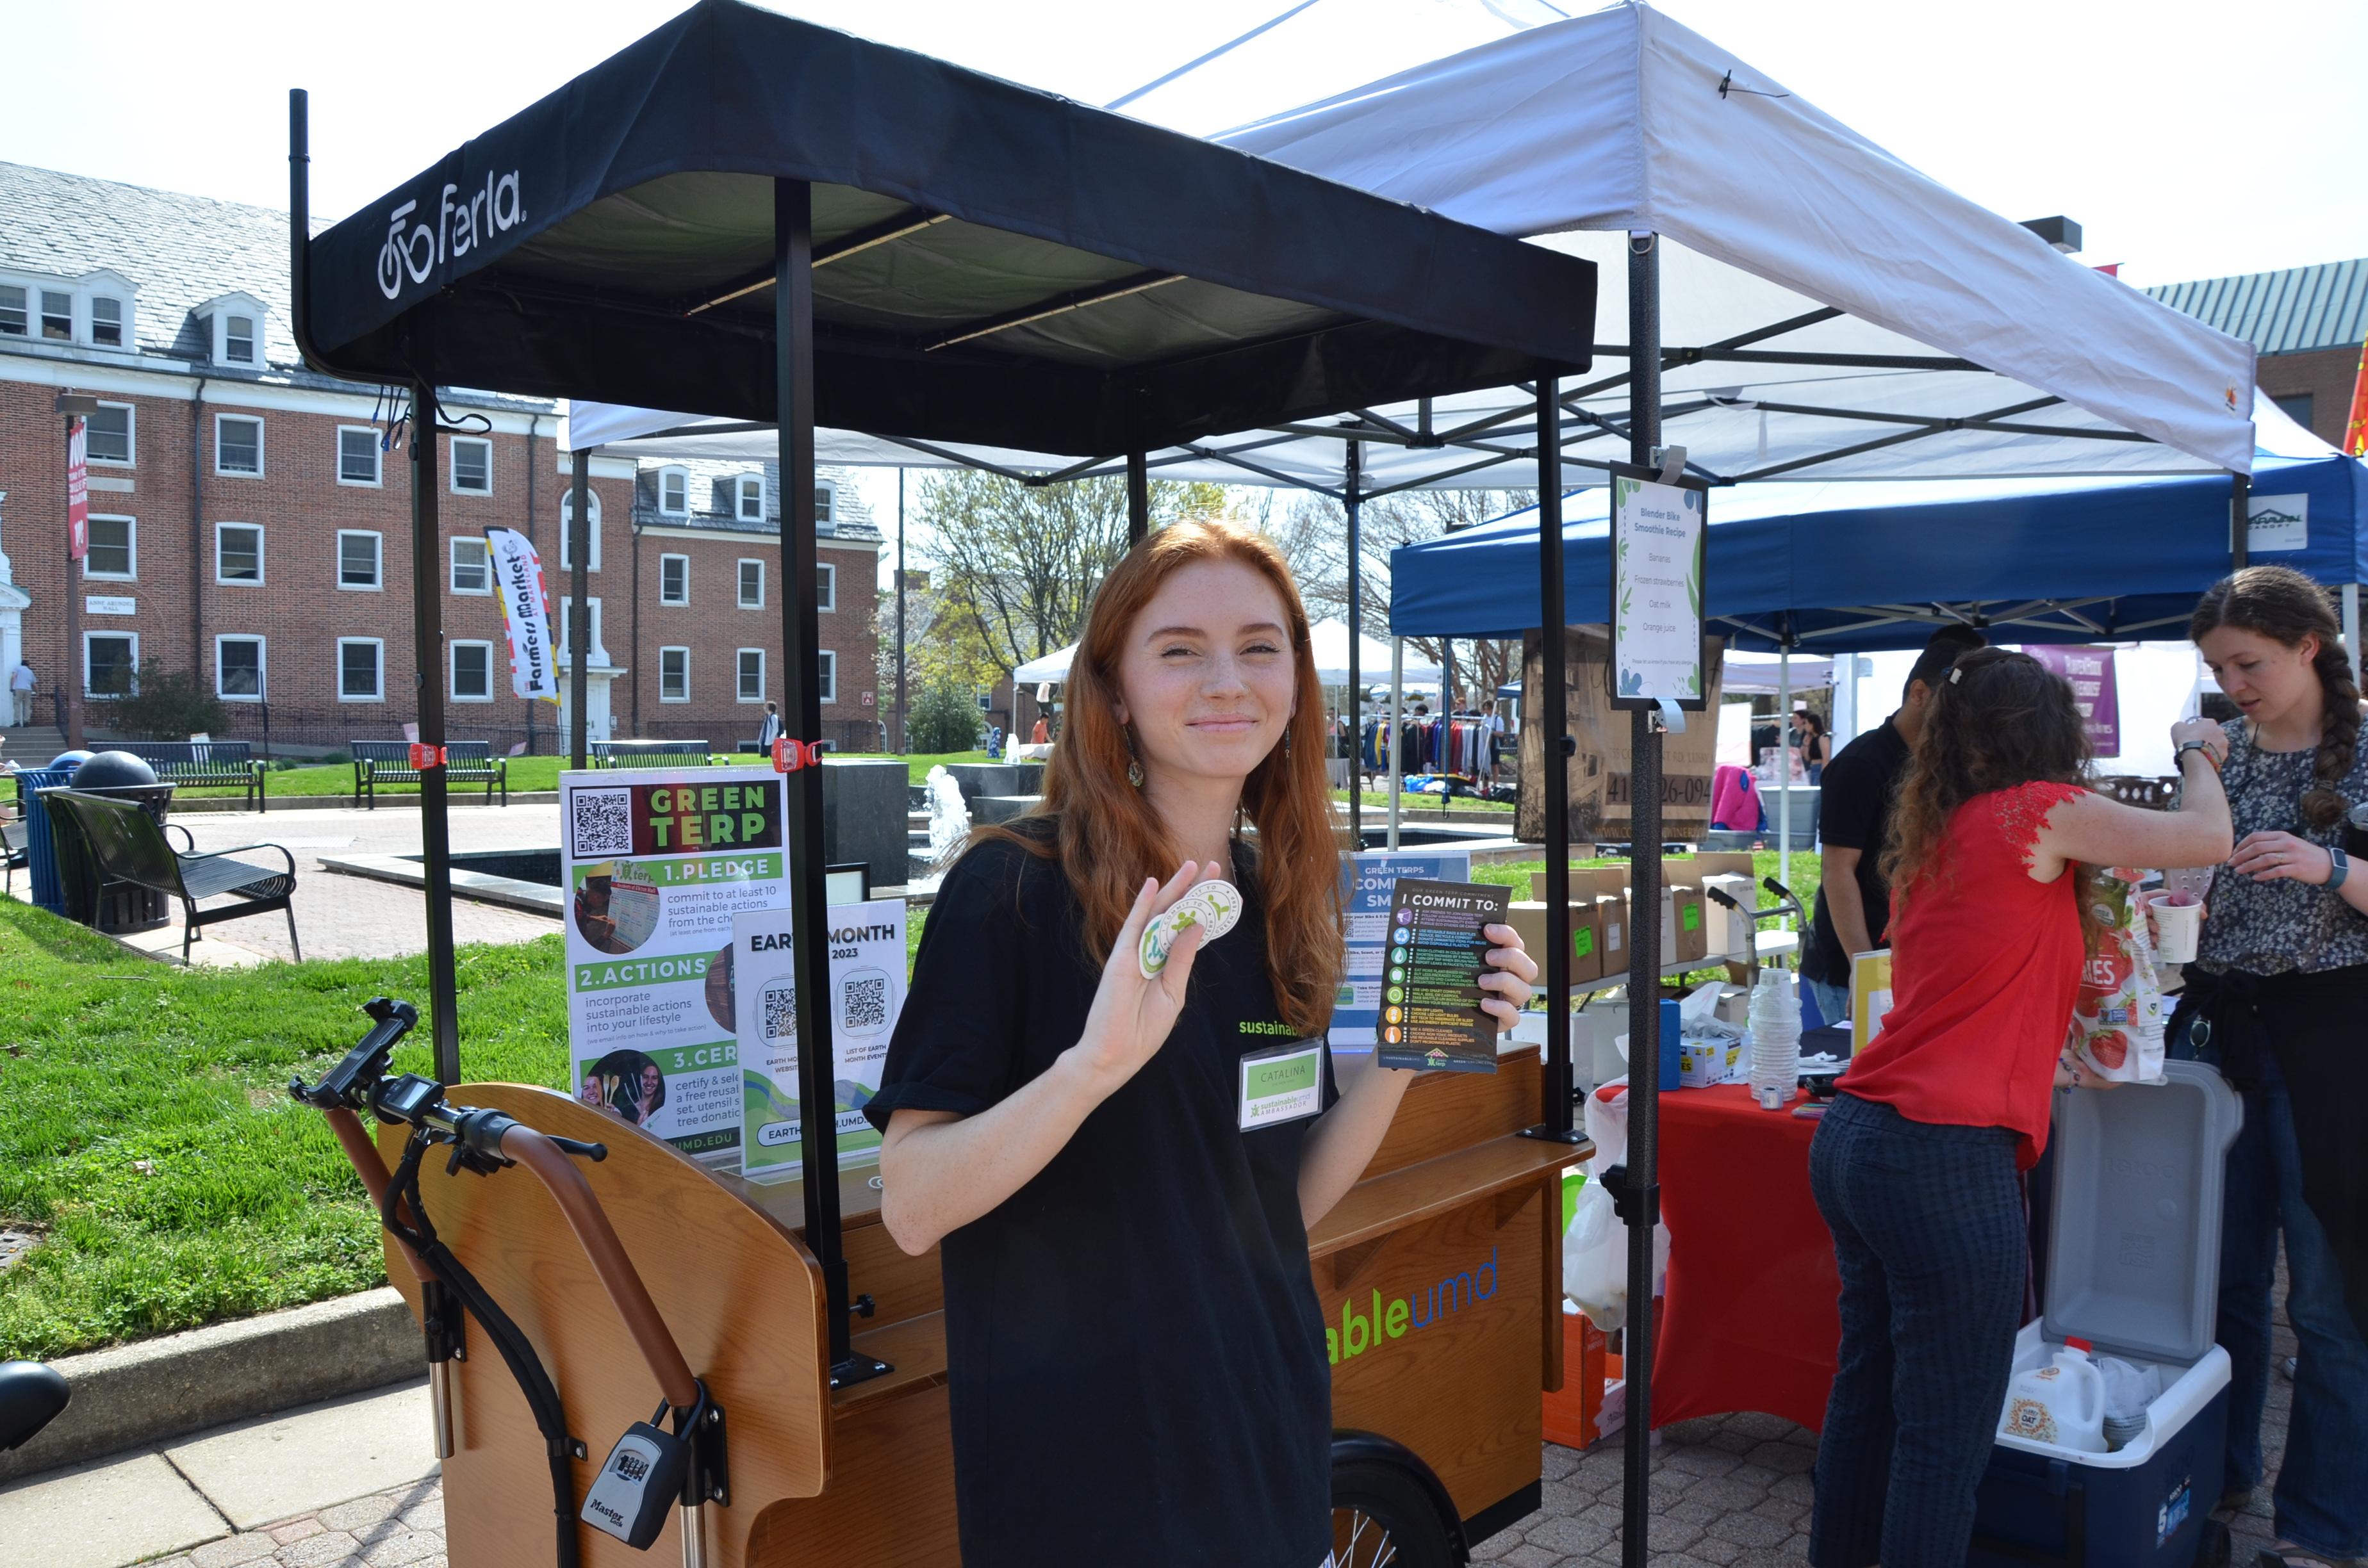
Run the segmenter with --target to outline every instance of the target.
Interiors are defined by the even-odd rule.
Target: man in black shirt
[[[1851,957],[1885,945],[1890,910],[1889,889],[1878,867],[1888,835],[1894,796],[1923,724],[1932,691],[1962,654],[1986,642],[1979,631],[1952,625],[1935,631],[1913,667],[1904,688],[1902,706],[1882,724],[1851,741],[1824,768],[1818,815],[1821,875],[1810,939],[1802,955],[1801,971],[1827,1024],[1838,1024],[1848,1015]]]

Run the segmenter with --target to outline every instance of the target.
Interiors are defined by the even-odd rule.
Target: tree
[[[980,744],[980,717],[973,687],[945,678],[930,678],[916,686],[911,691],[908,754],[928,756],[974,750]]]
[[[142,739],[182,739],[193,733],[210,733],[229,728],[228,710],[190,672],[167,668],[154,657],[142,659],[133,691],[108,701],[107,726]]]

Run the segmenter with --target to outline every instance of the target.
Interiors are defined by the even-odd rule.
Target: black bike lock
[[[684,1471],[689,1461],[689,1442],[654,1424],[665,1415],[667,1406],[663,1401],[650,1422],[635,1423],[618,1439],[591,1486],[579,1517],[586,1523],[622,1541],[636,1551],[646,1550],[663,1530],[669,1509],[681,1500]]]

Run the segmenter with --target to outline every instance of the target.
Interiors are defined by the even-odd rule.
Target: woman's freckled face
[[[1292,710],[1296,672],[1287,612],[1280,593],[1264,574],[1241,562],[1196,562],[1173,573],[1135,619],[1119,665],[1120,721],[1132,728],[1145,771],[1237,778],[1247,777],[1278,743]]]
[[[2275,640],[2244,629],[2224,626],[2206,632],[2197,644],[2205,663],[2224,692],[2248,719],[2274,722],[2318,685],[2312,663],[2317,651],[2315,639],[2306,639],[2301,647],[2290,648]]]

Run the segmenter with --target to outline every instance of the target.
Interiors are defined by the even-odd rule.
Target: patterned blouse
[[[2288,878],[2260,883],[2224,866],[2215,873],[2208,897],[2209,913],[2198,950],[2199,966],[2212,971],[2234,969],[2262,975],[2290,971],[2315,972],[2368,962],[2368,916],[2355,910],[2336,891]],[[2254,832],[2284,831],[2325,846],[2339,844],[2344,826],[2309,829],[2301,817],[2300,801],[2314,786],[2315,748],[2286,754],[2258,749],[2247,723],[2228,726],[2229,754],[2222,770],[2237,843]],[[2368,736],[2363,736],[2350,773],[2338,782],[2337,790],[2350,805],[2368,801]],[[2357,861],[2352,875],[2363,874]]]

